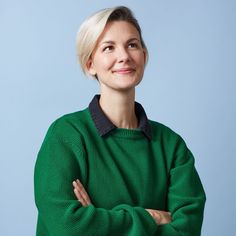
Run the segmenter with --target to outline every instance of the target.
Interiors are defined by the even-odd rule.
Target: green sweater
[[[81,111],[65,115],[54,122],[49,129],[39,152],[35,167],[35,199],[38,210],[37,236],[73,236],[77,235],[86,236],[146,236],[156,235],[161,236],[196,236],[200,235],[205,201],[205,194],[199,177],[195,169],[193,156],[180,136],[167,127],[157,122],[148,120],[151,128],[152,140],[148,140],[139,129],[127,129],[119,128],[115,129],[107,136],[101,137],[97,131],[88,108]],[[72,181],[79,178],[91,198],[92,204],[84,208],[74,195]],[[145,208],[168,211],[172,212],[172,222],[165,225],[157,225]]]

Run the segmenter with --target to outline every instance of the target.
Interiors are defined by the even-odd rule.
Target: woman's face
[[[112,89],[117,90],[128,90],[135,87],[141,81],[143,76],[146,58],[146,51],[142,47],[141,43],[140,36],[136,28],[131,24],[127,22],[123,21],[114,21],[108,23],[105,28],[98,40],[97,45],[91,57],[87,64],[88,71],[92,75],[96,75],[99,81],[101,86]]]

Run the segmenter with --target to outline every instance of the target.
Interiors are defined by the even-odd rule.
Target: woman
[[[127,235],[131,236],[158,235],[175,236],[179,235],[194,236],[200,235],[205,201],[205,194],[194,165],[194,158],[181,137],[166,126],[148,119],[142,106],[135,101],[135,87],[141,82],[148,54],[138,23],[128,8],[124,7],[115,7],[98,12],[86,20],[81,26],[77,39],[77,48],[79,60],[84,72],[98,80],[100,87],[100,95],[96,95],[86,109],[66,115],[56,120],[50,127],[39,152],[35,168],[35,196],[38,212],[37,235],[89,235]]]

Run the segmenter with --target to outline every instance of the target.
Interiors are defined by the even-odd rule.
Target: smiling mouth
[[[122,74],[129,74],[134,72],[135,70],[131,68],[123,68],[125,69],[114,70],[113,73]]]

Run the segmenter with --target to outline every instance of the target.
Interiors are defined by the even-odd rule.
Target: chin
[[[129,83],[125,82],[127,83],[121,83],[123,84],[120,83],[115,86],[116,87],[116,91],[117,90],[127,91],[135,88],[141,81],[141,80],[137,81],[132,82],[134,83]]]

